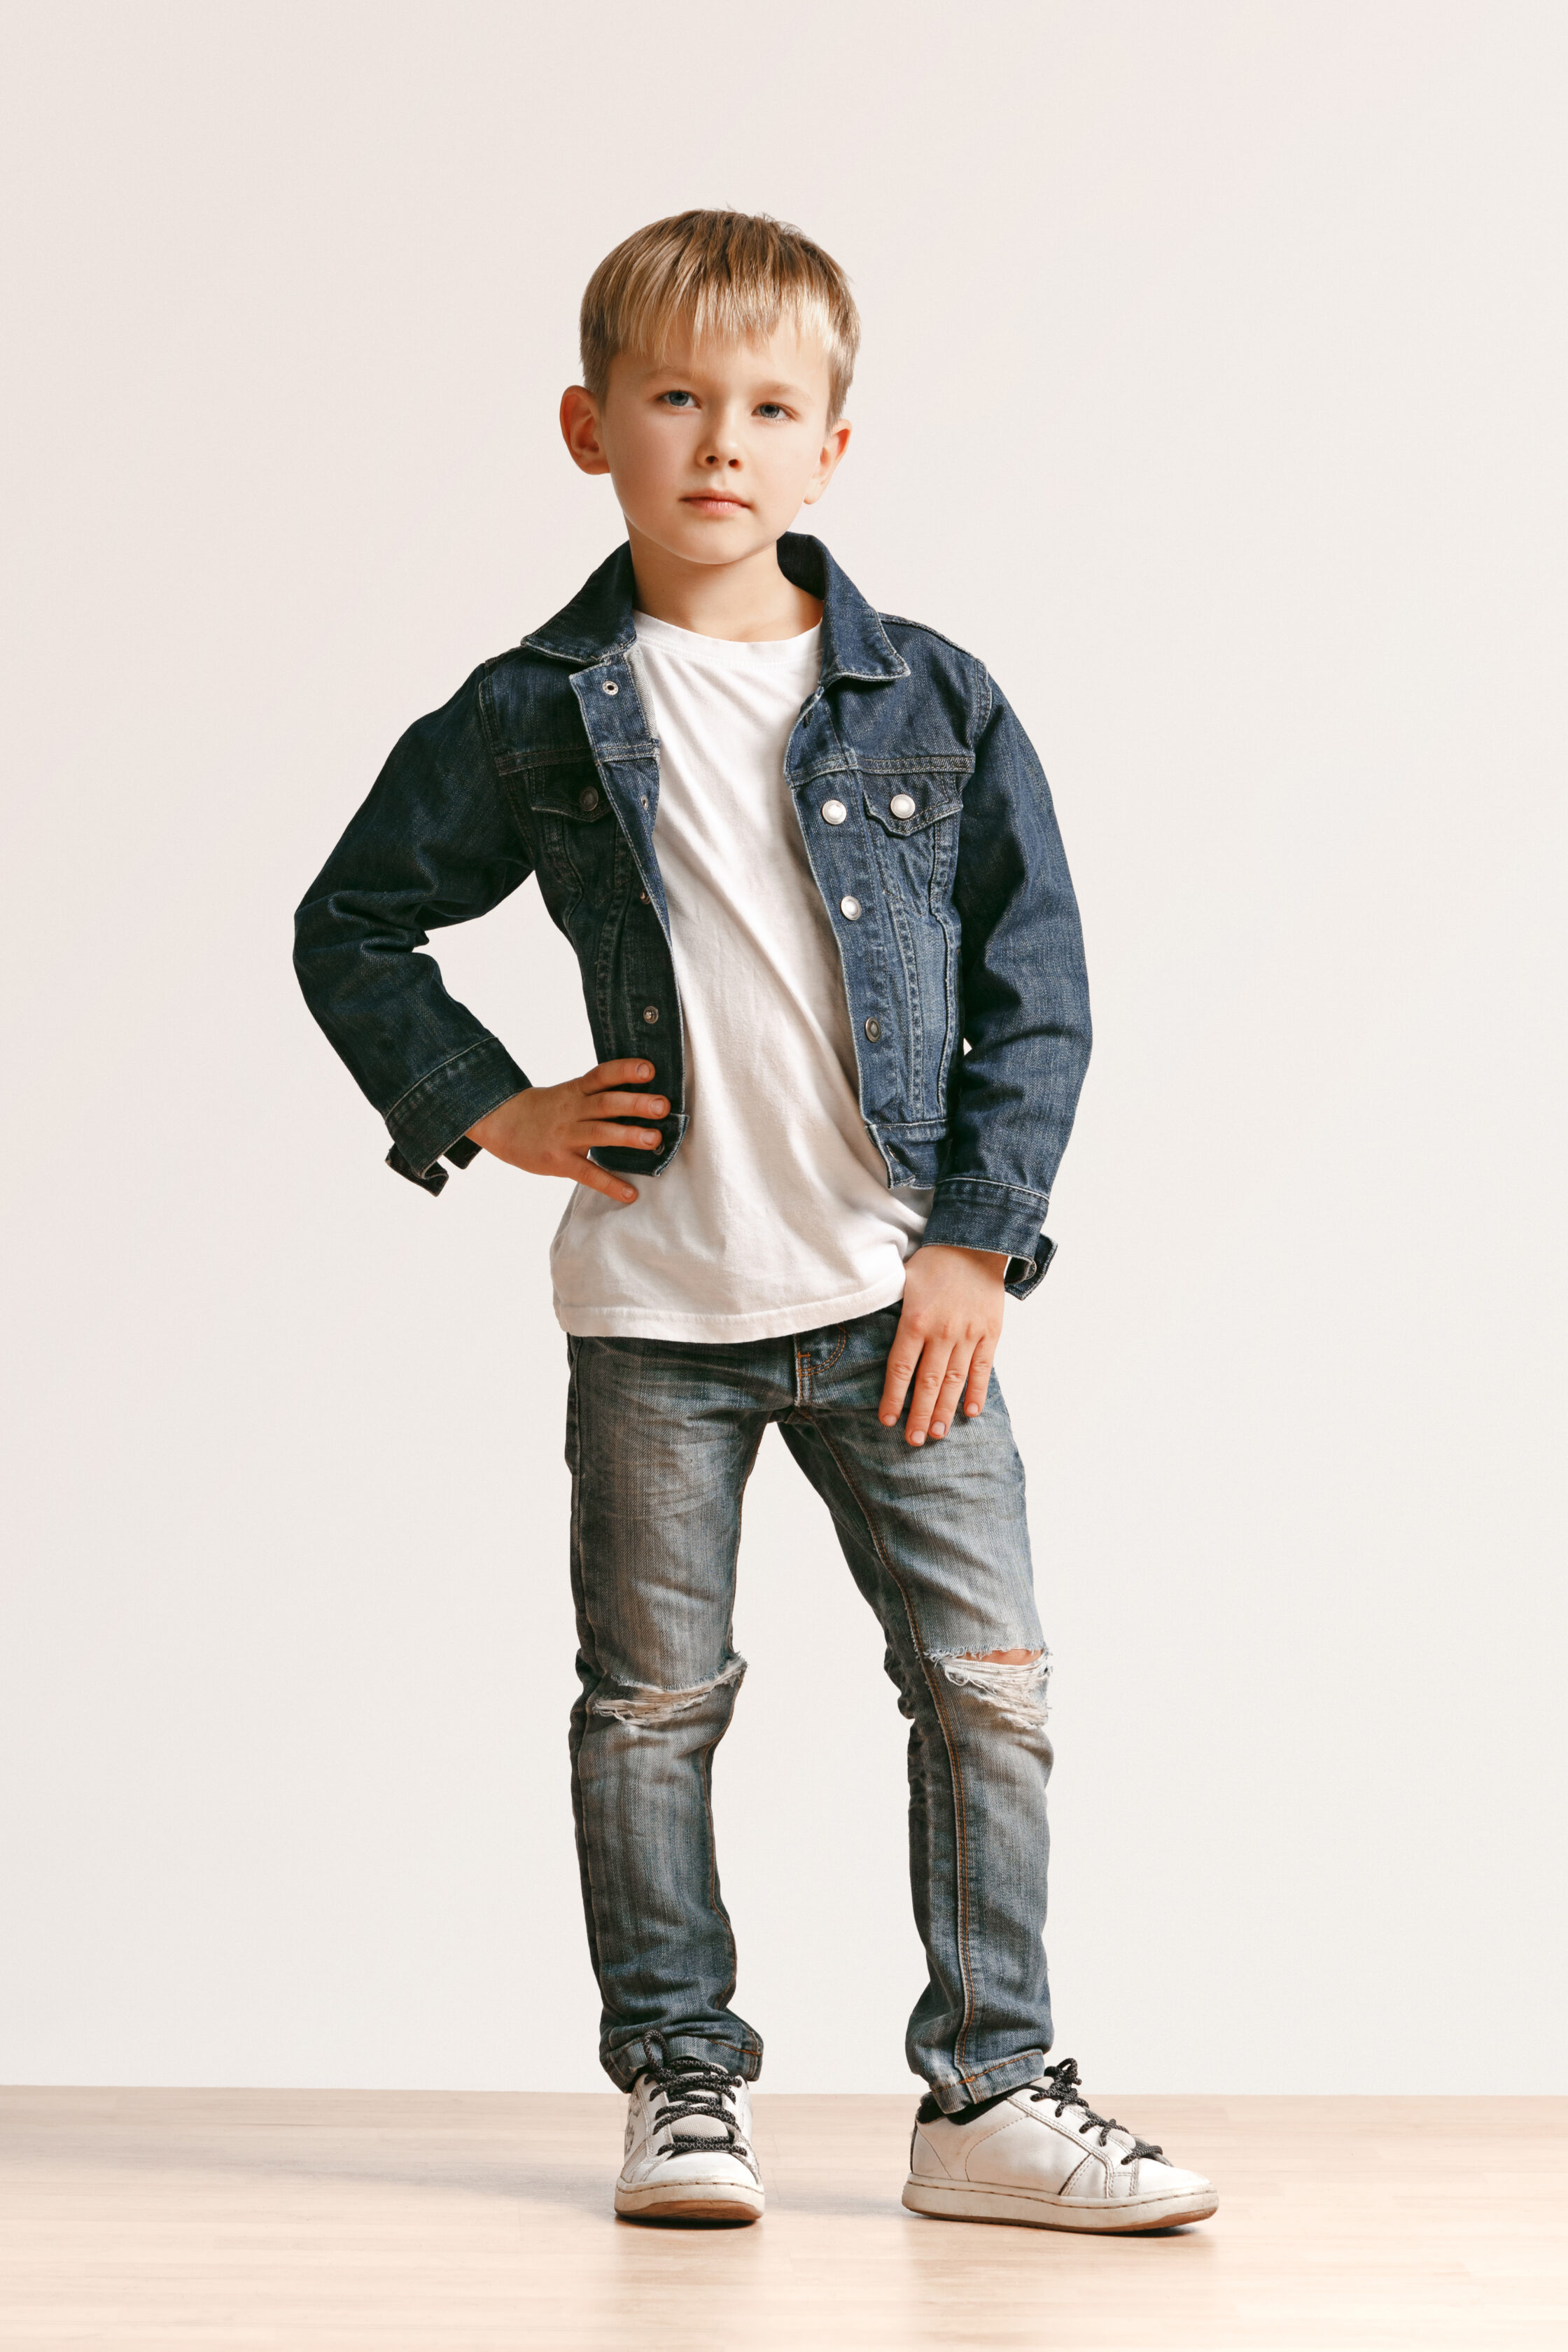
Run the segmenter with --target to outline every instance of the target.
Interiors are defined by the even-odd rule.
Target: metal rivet
[[[840,902],[841,912],[848,920],[856,920],[859,919],[863,911],[861,904],[854,896],[845,896]]]
[[[649,1025],[657,1024],[659,1019],[659,1013],[657,1007],[649,1005],[644,1008],[642,1017],[645,1023]]]
[[[645,905],[651,905],[651,900],[649,895],[645,889],[640,894],[641,902]]]
[[[602,690],[606,696],[615,697],[619,691],[618,684],[614,679],[606,679],[602,682]]]
[[[879,1041],[882,1034],[881,1024],[874,1016],[865,1021],[864,1029],[867,1038],[873,1043]]]
[[[831,825],[839,825],[846,822],[848,812],[845,803],[836,799],[830,799],[822,805],[821,813],[825,821]]]
[[[900,793],[892,797],[889,803],[890,814],[899,820],[907,819],[916,814],[917,803],[912,796],[906,793]]]
[[[600,795],[596,789],[587,788],[580,793],[580,807],[586,813],[592,813],[599,804]]]

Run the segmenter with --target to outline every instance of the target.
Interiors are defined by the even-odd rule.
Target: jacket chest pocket
[[[528,780],[525,786],[538,859],[540,878],[552,912],[560,919],[579,903],[595,908],[607,906],[622,878],[622,834],[596,771],[590,762],[574,764]]]
[[[869,820],[873,847],[889,897],[941,919],[950,902],[962,809],[962,777],[954,772],[899,774],[862,778],[866,813]]]
[[[908,1052],[909,1118],[917,1121],[940,1120],[944,1115],[945,1092],[960,1030],[958,961],[959,925],[952,897],[962,809],[962,773],[942,770],[861,777],[869,840],[884,890],[889,923],[902,978]]]

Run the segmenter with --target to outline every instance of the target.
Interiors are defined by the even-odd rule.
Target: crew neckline
[[[817,652],[821,633],[820,622],[808,631],[784,639],[742,640],[714,637],[688,630],[637,610],[632,614],[637,641],[689,658],[706,660],[723,665],[795,661]]]

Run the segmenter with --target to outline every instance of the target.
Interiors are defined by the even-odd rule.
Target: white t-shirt
[[[929,1191],[888,1188],[885,1166],[860,1118],[856,1062],[837,940],[810,869],[783,767],[789,734],[819,675],[819,632],[760,644],[712,639],[638,614],[632,666],[651,728],[661,741],[655,845],[668,899],[686,1045],[687,1130],[679,1150],[659,1176],[638,1179],[639,1201],[625,1207],[577,1186],[551,1250],[557,1319],[570,1334],[739,1341],[779,1336],[876,1311],[902,1295],[905,1260],[919,1246],[932,1198]]]

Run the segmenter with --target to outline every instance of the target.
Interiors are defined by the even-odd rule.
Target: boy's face
[[[743,345],[680,342],[654,364],[626,352],[615,358],[603,402],[574,386],[562,399],[561,426],[574,460],[586,473],[609,473],[630,530],[672,555],[695,563],[721,565],[742,560],[776,542],[802,506],[819,499],[849,441],[848,424],[828,425],[829,377],[827,357],[816,339],[783,323],[764,343]]]

